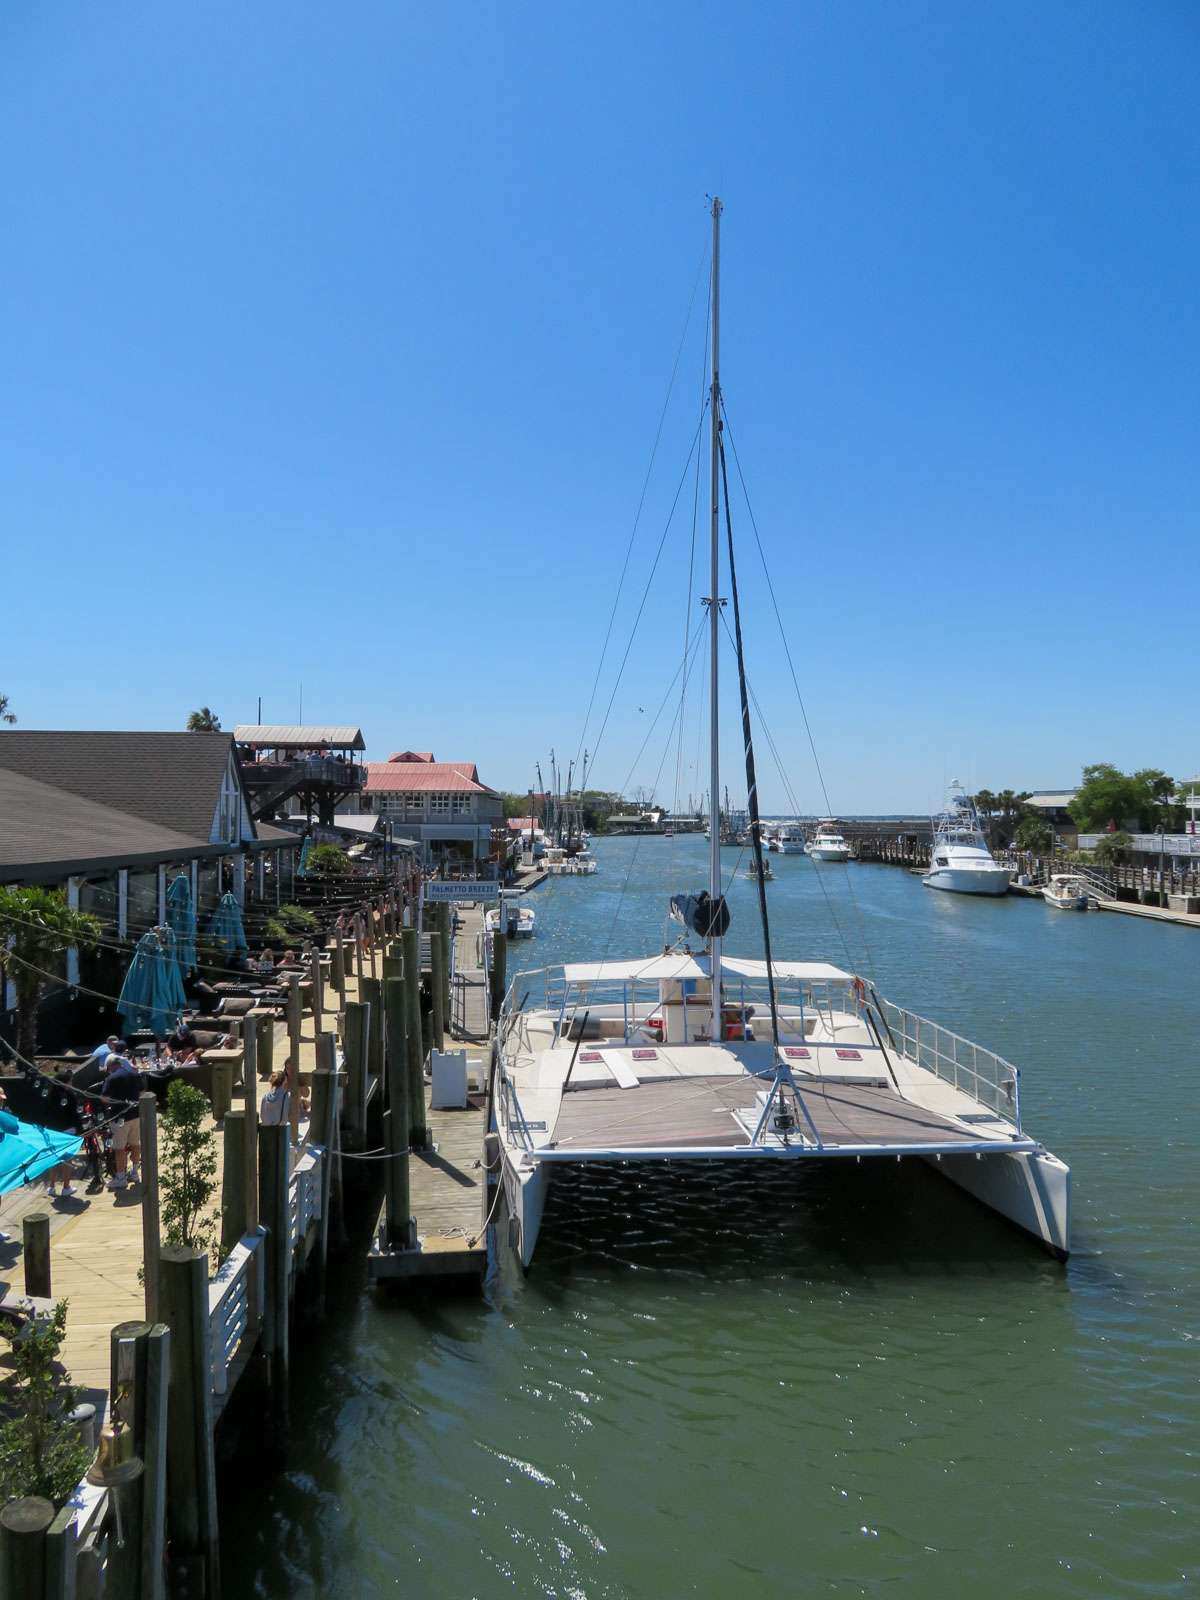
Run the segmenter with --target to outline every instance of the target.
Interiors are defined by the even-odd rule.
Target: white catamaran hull
[[[1070,1169],[1054,1155],[1040,1150],[1031,1152],[929,1155],[920,1157],[934,1170],[1044,1245],[1057,1259],[1066,1260],[1070,1247]],[[518,1169],[507,1152],[502,1166],[511,1242],[524,1270],[530,1267],[540,1232],[550,1178],[557,1161],[540,1159]],[[845,1159],[854,1152],[819,1152],[797,1148],[789,1150],[725,1150],[718,1154],[664,1150],[642,1156],[647,1163],[660,1164],[663,1160],[802,1161]],[[634,1164],[640,1158],[624,1149],[588,1151],[588,1161]]]
[[[1070,1174],[1068,1166],[1047,1151],[987,1156],[978,1159],[972,1155],[943,1154],[940,1158],[925,1158],[936,1171],[1039,1240],[1060,1260],[1069,1255],[1070,1225]]]
[[[1010,886],[1010,875],[1007,869],[999,867],[978,868],[935,868],[925,875],[922,881],[926,886],[960,893],[995,896],[1007,894]]]

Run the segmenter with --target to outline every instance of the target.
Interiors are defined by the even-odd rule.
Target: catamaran
[[[825,961],[773,960],[730,512],[726,491],[719,361],[720,200],[713,201],[710,409],[709,720],[710,795],[719,794],[720,520],[723,505],[745,750],[750,826],[765,960],[725,954],[731,913],[723,895],[719,828],[710,836],[707,889],[673,896],[670,914],[683,931],[675,945],[657,953],[568,964],[515,975],[498,1017],[490,1096],[512,1243],[524,1267],[532,1261],[553,1176],[560,1168],[598,1163],[894,1161],[917,1157],[1065,1257],[1069,1246],[1070,1169],[1023,1129],[1019,1071],[1002,1058],[880,997],[871,982]]]

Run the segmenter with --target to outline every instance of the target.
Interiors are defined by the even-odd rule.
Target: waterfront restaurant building
[[[425,866],[480,866],[502,860],[508,843],[501,795],[481,782],[474,761],[437,762],[431,752],[402,751],[390,757],[387,762],[366,764],[367,778],[358,810],[375,813],[392,823],[395,838],[409,838],[420,843]]]
[[[201,927],[210,919],[224,890],[231,889],[244,907],[274,906],[291,900],[301,840],[292,832],[253,820],[230,733],[37,731],[0,729],[0,883],[60,888],[72,906],[95,915],[103,926],[99,951],[67,953],[62,979],[110,994],[119,983],[132,945],[147,929],[166,919],[166,887],[181,872],[190,881]],[[10,984],[0,996],[0,1014],[16,1003]]]

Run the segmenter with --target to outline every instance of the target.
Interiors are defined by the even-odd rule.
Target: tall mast
[[[711,495],[709,624],[710,628],[710,876],[709,891],[713,908],[718,907],[721,898],[719,728],[719,503],[720,485],[719,452],[720,445],[719,316],[720,220],[723,207],[718,197],[712,199],[712,265],[710,417],[711,437],[710,485]],[[722,1038],[721,1011],[721,937],[713,933],[709,941],[712,989],[712,1014],[711,1037],[715,1043]]]

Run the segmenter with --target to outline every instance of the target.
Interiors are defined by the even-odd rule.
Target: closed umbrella
[[[181,975],[183,969],[175,933],[168,924],[154,930],[163,949],[162,991],[159,1000],[164,1005],[180,1011],[188,1003]]]
[[[303,842],[296,873],[296,876],[303,877],[307,875],[307,864],[311,847],[311,839],[306,836]]]
[[[244,932],[240,908],[232,892],[227,891],[222,897],[209,926],[209,938],[228,956],[249,950]]]
[[[176,954],[181,974],[185,975],[195,970],[197,965],[196,940],[197,921],[192,899],[191,886],[187,877],[181,873],[172,882],[167,891],[167,913],[168,923],[175,936]]]
[[[154,931],[143,934],[136,948],[117,1005],[117,1012],[123,1019],[127,1031],[148,1030],[158,1037],[164,1037],[178,1020],[183,1001],[182,986],[173,952]]]

